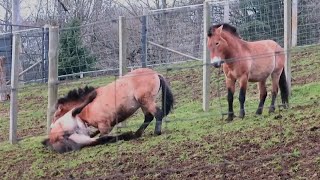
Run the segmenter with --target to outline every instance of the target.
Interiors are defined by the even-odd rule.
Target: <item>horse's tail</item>
[[[72,111],[72,115],[74,118],[77,114],[81,113],[81,112],[83,109],[85,107],[90,103],[96,98],[97,94],[96,90],[95,90],[91,92],[86,98],[84,102],[77,107]]]
[[[285,105],[286,108],[289,103],[288,101],[289,91],[288,86],[286,78],[285,70],[284,67],[280,76],[279,82],[279,86],[281,93],[281,97],[283,105]]]
[[[174,98],[171,90],[168,84],[162,75],[158,75],[160,80],[160,86],[162,89],[162,111],[164,116],[167,116],[169,114],[173,107],[174,102]]]

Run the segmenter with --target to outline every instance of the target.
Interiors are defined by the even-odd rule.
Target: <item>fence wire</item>
[[[222,69],[211,70],[210,94],[211,106],[209,113],[203,113],[201,108],[202,88],[202,61],[198,61],[182,55],[183,54],[199,59],[203,59],[203,5],[198,5],[176,9],[152,11],[145,15],[147,19],[147,52],[143,53],[143,16],[126,18],[126,29],[128,37],[127,52],[128,70],[142,66],[143,56],[147,56],[146,65],[160,73],[168,80],[176,98],[175,110],[164,120],[163,135],[158,138],[152,137],[154,124],[151,124],[142,138],[132,142],[124,143],[119,142],[115,145],[116,157],[105,158],[106,152],[97,152],[96,156],[104,163],[104,167],[109,163],[115,165],[105,171],[108,176],[97,175],[100,179],[124,178],[133,177],[166,179],[173,178],[197,178],[206,177],[217,179],[264,177],[277,178],[287,178],[301,176],[320,178],[318,172],[311,167],[317,167],[319,150],[318,118],[317,109],[319,98],[314,92],[318,92],[320,55],[319,46],[319,3],[305,0],[298,3],[298,47],[291,49],[292,65],[292,81],[293,91],[290,101],[291,110],[282,110],[278,99],[276,113],[271,115],[265,113],[261,116],[255,116],[259,97],[256,84],[249,84],[246,105],[246,117],[243,121],[236,118],[234,122],[228,123],[224,122],[227,109],[226,89]],[[74,23],[60,30],[59,64],[59,97],[65,95],[69,90],[87,85],[100,87],[118,79],[119,63],[119,20],[110,20],[84,24]],[[47,98],[47,84],[36,83],[46,79],[46,58],[44,45],[43,28],[22,31],[21,72],[41,61],[37,66],[33,67],[20,78],[20,82],[34,82],[34,84],[19,85],[19,103],[18,136],[22,138],[44,135]],[[249,40],[272,39],[283,45],[283,1],[230,1],[229,23],[237,27],[242,39]],[[6,141],[8,136],[9,118],[9,102],[0,103],[0,141]],[[212,24],[224,22],[225,2],[210,3],[211,19]],[[143,113],[139,112],[134,115],[125,128],[115,128],[116,133],[138,129],[143,120]],[[6,59],[10,59],[12,46],[5,35],[0,36],[4,43],[0,47]],[[10,80],[10,67],[6,70],[0,69],[0,74],[5,71],[7,75],[2,75],[1,82]],[[239,108],[238,93],[234,95],[234,107],[236,114]],[[73,156],[65,166],[73,167],[73,158],[78,158]],[[269,95],[263,111],[267,111],[270,100]],[[64,171],[63,176],[69,178],[72,173]],[[270,54],[261,54],[254,58],[259,59]],[[271,84],[269,80],[267,86],[270,95]],[[168,48],[166,49],[159,48],[155,44]],[[243,61],[254,57],[243,57]],[[181,54],[174,53],[170,50],[179,51]],[[298,164],[302,159],[308,162]],[[300,47],[302,45],[314,45]],[[132,150],[130,145],[134,144]]]

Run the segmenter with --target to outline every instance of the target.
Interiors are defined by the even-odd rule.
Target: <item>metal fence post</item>
[[[121,16],[119,18],[119,78],[127,73],[127,36],[126,24],[126,20],[125,17]],[[127,124],[125,120],[117,125],[117,127],[126,127]]]
[[[18,108],[18,88],[19,68],[19,60],[21,41],[21,37],[19,33],[15,32],[13,32],[12,60],[11,75],[11,85],[10,106],[10,125],[9,140],[11,144],[16,144],[17,142],[17,128]]]
[[[229,2],[230,4],[229,0],[227,0],[226,2],[225,0],[224,7],[224,21],[225,23],[229,23],[230,19],[230,9]]]
[[[43,58],[42,65],[43,77],[43,81],[46,82],[48,81],[48,59],[49,43],[49,25],[45,25],[43,28],[43,43],[42,41],[43,46],[42,49],[43,47],[42,57],[43,55],[42,60]]]
[[[292,0],[292,47],[298,46],[297,45],[297,40],[298,24],[298,0]]]
[[[207,46],[207,31],[210,25],[209,2],[205,1],[203,5],[203,19],[204,25],[203,34],[204,38],[203,43],[203,110],[205,111],[209,111],[209,104],[210,84],[210,55]]]
[[[127,73],[127,58],[126,60],[127,54],[127,38],[126,25],[126,21],[125,17],[121,16],[119,18],[119,76],[122,76]]]
[[[49,69],[48,90],[48,99],[47,120],[47,133],[51,132],[50,131],[51,119],[54,112],[53,113],[54,106],[57,100],[58,94],[58,54],[59,34],[59,30],[58,26],[50,26],[49,29]]]
[[[291,53],[290,51],[292,43],[292,20],[291,21],[292,15],[292,0],[285,0],[284,3],[284,47],[286,63],[285,66],[285,72],[287,77],[287,81],[288,85],[289,93],[291,96]]]
[[[142,68],[148,67],[147,66],[147,9],[144,9],[143,13],[144,15],[142,17],[142,22],[141,39],[141,46],[142,50],[141,63]]]

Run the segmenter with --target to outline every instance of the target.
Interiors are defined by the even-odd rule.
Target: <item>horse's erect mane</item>
[[[86,99],[84,98],[93,91],[95,90],[95,88],[90,86],[86,86],[83,88],[81,88],[70,90],[67,95],[63,97],[58,99],[57,104],[57,105],[59,104],[63,104],[69,102],[82,100]]]
[[[213,25],[209,28],[208,33],[208,37],[211,37],[216,29],[220,27],[222,24],[223,26],[223,30],[228,32],[236,37],[240,38],[240,36],[237,31],[237,29],[233,26],[227,23],[222,23],[220,24]]]

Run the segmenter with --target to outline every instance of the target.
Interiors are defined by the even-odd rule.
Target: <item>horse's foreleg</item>
[[[100,132],[99,130],[94,130],[96,131],[90,132],[89,136],[92,138],[98,135]]]
[[[235,89],[235,80],[228,78],[226,79],[226,83],[228,91],[227,99],[228,101],[228,116],[227,121],[232,121],[234,117],[233,104],[234,95]]]
[[[112,128],[108,123],[104,122],[100,122],[99,124],[98,122],[98,131],[100,132],[100,136],[103,136],[109,134],[111,132]]]
[[[280,75],[280,73],[272,73],[272,95],[271,104],[269,108],[269,113],[273,113],[275,110],[275,102],[278,92],[279,84],[278,86]]]
[[[265,100],[267,96],[266,82],[264,81],[260,82],[259,81],[258,85],[260,93],[260,100],[257,111],[256,112],[257,115],[261,115],[262,114],[265,101]]]
[[[243,119],[245,115],[245,110],[244,105],[246,97],[246,93],[247,87],[248,77],[247,75],[243,75],[243,77],[242,75],[239,82],[240,84],[239,100],[240,104],[240,110],[239,117]]]

